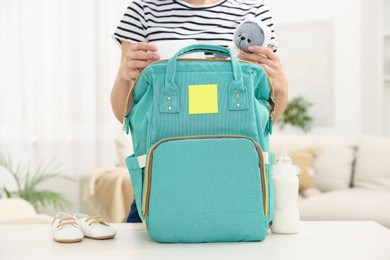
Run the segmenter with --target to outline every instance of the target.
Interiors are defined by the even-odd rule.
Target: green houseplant
[[[0,153],[0,167],[4,168],[13,178],[16,184],[17,189],[13,191],[8,190],[5,186],[0,189],[0,194],[3,193],[8,198],[20,198],[25,200],[32,204],[32,205],[38,213],[42,209],[48,206],[63,210],[72,204],[60,193],[48,190],[44,190],[38,189],[38,186],[50,180],[59,178],[74,181],[74,180],[58,172],[58,165],[54,165],[53,163],[41,163],[36,169],[32,170],[19,164],[14,165],[10,157],[3,153]]]
[[[286,108],[284,113],[278,122],[279,128],[283,130],[286,125],[290,125],[299,128],[305,132],[309,132],[311,128],[312,122],[313,120],[309,113],[309,109],[313,104],[301,97],[296,97],[289,101]]]

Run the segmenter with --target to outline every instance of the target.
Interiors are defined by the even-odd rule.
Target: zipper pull
[[[269,117],[268,126],[268,131],[270,135],[272,135],[273,127],[273,120],[272,116]]]
[[[130,128],[130,124],[128,119],[128,115],[124,115],[123,118],[123,132],[124,130],[126,134],[129,134]]]

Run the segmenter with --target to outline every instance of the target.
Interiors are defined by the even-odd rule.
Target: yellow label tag
[[[189,114],[199,114],[218,113],[218,99],[217,84],[211,84],[207,85],[188,85],[189,99]]]

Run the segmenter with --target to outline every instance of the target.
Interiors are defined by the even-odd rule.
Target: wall
[[[360,24],[361,28],[361,37],[362,47],[360,51],[362,58],[361,68],[362,68],[361,80],[362,102],[361,110],[362,120],[362,133],[377,135],[384,135],[385,125],[384,110],[385,112],[384,101],[384,92],[382,79],[383,63],[382,55],[383,35],[383,9],[382,0],[362,0],[362,7],[361,5],[362,15]]]
[[[314,134],[354,137],[364,134],[381,134],[381,114],[382,104],[378,100],[382,83],[377,78],[380,61],[380,53],[374,49],[377,45],[378,35],[377,24],[378,18],[376,1],[362,0],[358,1],[350,0],[338,1],[334,0],[322,1],[298,0],[292,2],[283,0],[267,0],[267,4],[272,11],[276,25],[280,24],[300,22],[307,22],[330,19],[333,23],[333,64],[333,75],[334,81],[333,85],[334,103],[334,125],[330,127],[318,127],[313,129]],[[295,89],[290,89],[292,94]],[[373,26],[374,30],[368,30]]]

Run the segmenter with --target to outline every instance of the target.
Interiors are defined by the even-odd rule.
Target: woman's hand
[[[241,52],[238,56],[239,59],[250,61],[258,64],[263,67],[265,71],[268,75],[274,88],[274,92],[275,112],[274,120],[277,121],[283,113],[285,108],[287,104],[288,90],[288,80],[286,75],[282,67],[279,57],[271,49],[267,47],[257,46],[252,46],[248,48],[251,53]]]
[[[157,48],[154,44],[139,42],[131,45],[127,51],[125,56],[122,60],[121,68],[122,72],[122,78],[126,80],[130,81],[138,77],[140,71],[153,62],[159,60],[160,56],[156,52]]]
[[[139,72],[148,65],[153,62],[160,59],[159,55],[156,53],[157,47],[153,44],[138,42],[140,43],[132,43],[124,41],[123,40],[122,45],[121,61],[120,64],[113,88],[111,94],[111,102],[113,111],[118,120],[121,122],[123,121],[124,105],[129,92],[131,86],[130,82],[135,79],[139,76]]]

